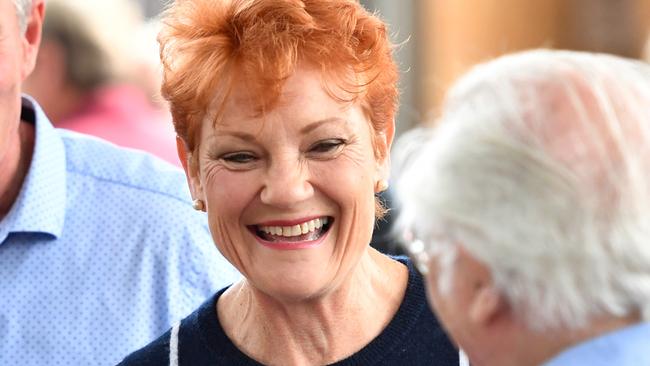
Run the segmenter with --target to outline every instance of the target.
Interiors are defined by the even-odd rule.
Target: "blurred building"
[[[610,53],[635,58],[642,58],[650,24],[650,0],[452,0],[416,0],[417,30],[420,34],[418,45],[421,63],[416,108],[422,111],[436,111],[447,88],[456,78],[474,64],[503,54],[525,49],[542,47],[581,50]]]

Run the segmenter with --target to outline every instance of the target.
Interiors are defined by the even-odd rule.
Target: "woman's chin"
[[[304,271],[293,271],[288,273],[276,272],[259,279],[249,278],[249,282],[255,287],[262,292],[276,300],[286,302],[295,302],[306,301],[317,298],[323,295],[331,285],[333,279],[322,276],[325,272],[314,269]]]

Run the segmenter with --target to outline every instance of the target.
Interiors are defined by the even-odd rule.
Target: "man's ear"
[[[45,10],[44,0],[34,0],[31,8],[26,17],[26,26],[24,34],[22,36],[23,60],[22,67],[22,81],[33,71],[35,64],[41,40],[43,22]]]
[[[185,172],[192,199],[199,199],[203,200],[203,191],[200,179],[200,176],[197,165],[192,163],[192,153],[188,151],[188,149],[183,139],[178,136],[177,135],[176,140],[177,153]]]
[[[377,164],[377,180],[381,179],[388,180],[390,168],[390,150],[393,141],[395,128],[395,121],[391,120],[386,126],[384,130],[377,133],[375,137],[375,145]]]
[[[489,326],[501,317],[507,310],[507,303],[499,291],[495,287],[490,277],[489,281],[483,282],[476,285],[469,308],[469,320],[473,323],[484,328]]]
[[[463,281],[465,281],[465,287],[468,294],[467,303],[468,320],[475,326],[484,327],[488,326],[508,311],[507,301],[496,286],[491,272],[487,265],[476,258],[462,246],[459,245],[457,262],[459,266],[459,271],[463,271]]]

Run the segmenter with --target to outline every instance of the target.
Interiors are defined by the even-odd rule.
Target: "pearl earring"
[[[378,193],[384,191],[388,188],[389,185],[386,179],[381,179],[377,181],[375,187],[375,192]]]
[[[195,210],[200,211],[205,211],[205,204],[202,200],[198,199],[194,199],[192,205]]]

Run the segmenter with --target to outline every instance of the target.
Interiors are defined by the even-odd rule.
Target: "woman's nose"
[[[307,166],[296,159],[289,158],[275,161],[268,169],[267,176],[265,180],[265,184],[261,192],[261,199],[264,204],[280,207],[291,207],[298,203],[302,202],[309,198],[313,195],[313,188],[308,178],[309,174]]]

